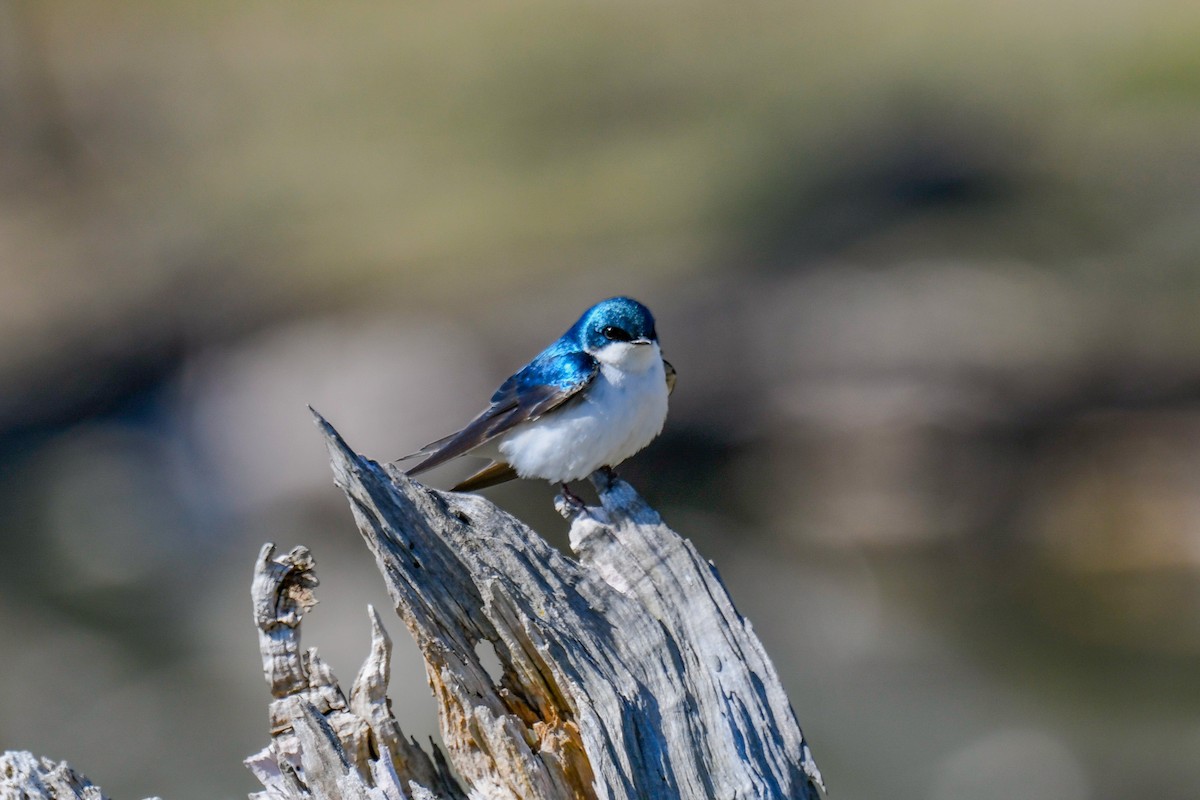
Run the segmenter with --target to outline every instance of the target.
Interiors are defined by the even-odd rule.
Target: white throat
[[[604,368],[614,369],[623,373],[640,374],[660,363],[662,359],[661,350],[656,342],[641,344],[613,341],[591,353]]]

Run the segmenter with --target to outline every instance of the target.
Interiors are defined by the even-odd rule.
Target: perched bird
[[[491,458],[493,463],[453,487],[457,491],[469,491],[493,485],[518,477],[543,479],[562,485],[566,497],[576,498],[566,485],[603,467],[612,468],[645,447],[661,432],[668,410],[668,396],[674,387],[675,369],[662,358],[653,316],[644,305],[628,297],[612,297],[591,307],[557,340],[499,386],[487,408],[457,433],[431,443],[407,458],[426,457],[406,474],[416,475],[467,453]]]

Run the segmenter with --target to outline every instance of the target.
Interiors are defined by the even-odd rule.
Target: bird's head
[[[639,371],[652,365],[661,358],[653,315],[644,305],[628,297],[615,297],[600,302],[586,311],[572,329],[578,338],[583,350],[596,358],[602,363],[628,370]]]

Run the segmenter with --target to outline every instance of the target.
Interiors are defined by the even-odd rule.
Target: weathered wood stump
[[[602,505],[593,508],[557,500],[570,525],[570,542],[578,561],[561,554],[526,526],[482,497],[433,490],[353,452],[319,414],[317,424],[327,440],[335,481],[346,495],[363,538],[373,552],[398,613],[420,648],[439,713],[446,755],[405,738],[385,698],[391,643],[372,608],[373,647],[347,698],[315,650],[301,650],[298,625],[313,600],[314,562],[304,547],[275,559],[272,544],[259,553],[252,590],[265,674],[272,690],[270,745],[246,762],[263,785],[262,800],[320,800],[483,799],[817,798],[820,775],[772,664],[748,622],[737,613],[714,567],[666,525],[629,485],[606,473],[592,476]],[[478,650],[493,648],[501,674],[490,675]]]
[[[434,753],[432,758],[401,738],[382,701],[387,649],[377,618],[375,652],[360,674],[348,706],[358,721],[335,723],[346,708],[332,710],[324,687],[304,686],[293,641],[272,637],[273,621],[260,612],[264,661],[282,710],[274,718],[281,731],[290,719],[309,745],[324,740],[323,784],[332,787],[331,769],[366,796],[380,771],[411,792],[441,797],[520,798],[815,798],[820,777],[771,662],[747,622],[736,612],[714,568],[664,523],[627,484],[600,473],[593,477],[602,507],[558,504],[571,523],[570,540],[578,562],[562,555],[526,526],[481,497],[436,491],[416,483],[392,466],[381,466],[354,453],[327,422],[317,417],[329,447],[336,482],[347,495],[362,535],[375,556],[400,615],[421,649],[440,712],[442,733],[457,782]],[[306,554],[272,562],[265,550],[256,580],[256,607],[268,609],[275,597],[289,621],[305,597]],[[476,652],[484,641],[495,649],[503,674],[494,681]],[[271,795],[296,796],[297,783],[261,773]],[[296,749],[290,734],[282,733],[272,748],[289,753]],[[393,765],[383,770],[374,754],[387,752]],[[309,673],[320,674],[320,661],[310,658]]]

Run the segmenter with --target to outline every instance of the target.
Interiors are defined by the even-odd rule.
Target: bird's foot
[[[560,486],[562,494],[568,505],[577,507],[579,509],[583,509],[586,505],[585,501],[570,489],[569,485],[565,482],[561,482]]]
[[[609,489],[620,480],[619,476],[611,466],[602,466],[596,470],[592,477],[593,484],[599,492]]]
[[[588,510],[587,504],[564,483],[560,483],[561,493],[555,499],[555,508],[566,520],[571,521],[585,514]]]

